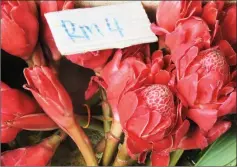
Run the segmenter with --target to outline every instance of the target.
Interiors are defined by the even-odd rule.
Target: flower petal
[[[168,166],[169,164],[170,158],[169,153],[166,153],[164,154],[154,151],[151,153],[151,165],[154,166]]]
[[[26,34],[26,36],[28,44],[26,47],[27,47],[27,53],[30,54],[32,53],[35,47],[38,40],[39,24],[37,19],[35,15],[33,15],[29,9],[27,10],[24,8],[20,6],[16,8],[14,8],[12,9],[11,14],[12,17],[16,24],[17,24],[23,29]]]
[[[203,149],[208,146],[208,142],[206,138],[199,128],[198,127],[195,131],[190,134],[190,136],[187,136],[182,139],[178,146],[178,148],[186,150],[195,149]]]
[[[138,108],[137,108],[134,114],[127,122],[126,126],[126,130],[129,132],[131,132],[137,136],[141,137],[141,136],[143,132],[146,128],[148,124],[149,120],[150,112],[149,114],[149,109],[140,107]]]
[[[198,76],[196,73],[194,73],[190,75],[181,79],[178,83],[177,86],[178,93],[182,95],[181,96],[185,98],[185,99],[191,107],[192,106],[193,106],[195,102],[197,95]]]
[[[187,113],[187,117],[188,117],[194,121],[194,122],[198,124],[200,128],[206,131],[210,130],[213,126],[215,123],[217,119],[217,116],[218,110],[214,109],[190,109]]]
[[[208,141],[209,144],[213,143],[213,142],[228,130],[231,126],[231,122],[227,121],[218,121],[208,133],[207,135]]]
[[[15,139],[17,135],[20,131],[20,129],[16,128],[7,127],[3,128],[1,126],[1,143],[9,143]]]
[[[122,56],[122,50],[117,50],[115,54],[114,55],[113,59],[105,66],[101,72],[101,76],[105,81],[108,85],[110,82],[110,77],[114,72],[118,71],[120,64],[120,63]]]
[[[18,128],[27,130],[44,131],[53,130],[58,128],[57,124],[44,113],[40,113],[36,114],[31,114],[24,116],[21,117],[13,121],[12,125],[11,126]]]
[[[232,66],[237,64],[237,58],[236,53],[231,46],[226,40],[221,40],[218,45],[219,45],[220,50],[224,53],[224,57],[225,56],[227,61],[229,65],[233,65]]]
[[[209,26],[213,27],[214,26],[217,19],[218,9],[215,8],[215,4],[214,3],[216,2],[209,2],[204,6],[203,10],[202,17],[206,22]]]
[[[236,112],[236,92],[232,92],[228,97],[222,104],[219,108],[218,113],[218,117],[226,115],[230,113]]]
[[[157,84],[168,85],[169,81],[170,81],[171,77],[169,72],[165,70],[160,70],[155,76],[155,81],[153,81]]]
[[[119,101],[118,108],[119,116],[121,125],[124,126],[125,126],[125,123],[130,119],[134,112],[138,104],[138,100],[136,94],[133,92],[130,92],[126,93],[126,94],[122,96],[121,100]]]
[[[130,133],[126,140],[127,148],[129,154],[132,158],[136,158],[135,157],[136,154],[140,154],[151,149],[151,145],[145,141],[142,140],[131,134]]]
[[[170,152],[171,149],[173,145],[173,140],[171,135],[169,135],[169,136],[161,140],[157,141],[156,140],[153,144],[153,150],[159,152]]]
[[[155,111],[156,112],[150,112],[150,115],[148,125],[147,125],[145,130],[144,131],[142,135],[142,137],[146,136],[153,131],[155,127],[159,124],[161,119],[161,115],[160,113]]]
[[[179,75],[178,73],[179,77],[184,77],[185,75],[186,68],[191,64],[193,60],[197,57],[199,49],[197,48],[199,47],[194,46],[190,48],[185,55],[186,56],[183,56],[180,60],[179,64],[178,65],[179,69],[178,67]]]
[[[16,23],[8,19],[4,18],[2,18],[1,21],[1,43],[2,49],[11,54],[17,56],[24,56],[21,58],[27,58],[27,51],[24,49],[27,47],[28,43],[28,41],[26,37],[26,34],[23,29],[19,27]]]
[[[199,80],[198,84],[197,95],[197,103],[199,103],[203,104],[210,103],[213,98],[214,94],[216,89],[220,88],[222,84],[221,77],[220,73],[212,71],[213,72],[210,72]]]
[[[187,120],[185,120],[175,132],[174,139],[174,144],[173,148],[177,148],[182,138],[185,136],[189,129],[190,125],[189,121]]]

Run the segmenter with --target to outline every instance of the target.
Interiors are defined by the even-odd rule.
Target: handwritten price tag
[[[48,23],[50,28],[57,47],[62,55],[69,55],[73,54],[106,49],[113,48],[122,48],[137,44],[155,42],[158,40],[157,38],[150,29],[150,22],[144,9],[141,2],[131,2],[127,3],[114,5],[89,8],[75,9],[49,13],[45,14]]]

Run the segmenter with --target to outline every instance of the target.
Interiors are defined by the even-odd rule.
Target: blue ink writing
[[[88,27],[90,26],[84,26],[87,30],[88,31],[93,35],[93,31],[92,31],[94,27],[98,33],[102,36],[104,36],[97,24],[92,24],[92,26]],[[97,34],[97,33],[96,32],[96,34]]]
[[[61,20],[61,24],[67,34],[73,42],[75,42],[75,38],[85,38],[85,37],[78,35],[75,34],[76,29],[75,24],[68,20]],[[70,27],[72,28],[68,28],[68,26]],[[68,30],[72,29],[71,30],[71,31]]]
[[[105,19],[108,29],[109,29],[109,31],[113,32],[118,31],[119,32],[121,37],[123,37],[124,36],[122,31],[124,30],[119,26],[117,19],[113,18],[114,24],[115,24],[115,28],[113,29],[112,30],[111,25],[108,18]]]
[[[106,32],[108,33],[109,32],[118,32],[122,38],[124,36],[123,31],[118,22],[117,19],[114,18],[109,20],[108,18],[105,18],[105,24],[108,30],[103,33],[98,25],[93,23],[94,24],[88,25],[79,25],[70,21],[71,20],[61,20],[61,25],[69,38],[74,42],[77,42],[74,40],[79,39],[84,39],[89,40],[93,39],[93,36],[98,35],[102,37],[104,37],[104,33]]]

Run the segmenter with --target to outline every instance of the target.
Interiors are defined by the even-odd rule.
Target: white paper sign
[[[107,6],[96,7],[92,8],[87,8],[75,9],[49,13],[45,14],[48,23],[50,28],[57,47],[62,55],[69,55],[73,54],[106,49],[113,48],[122,48],[127,47],[133,45],[145,43],[156,42],[158,39],[154,33],[150,29],[150,22],[144,9],[141,2],[131,2],[127,3]]]

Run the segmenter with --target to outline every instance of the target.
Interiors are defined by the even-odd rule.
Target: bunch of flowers
[[[149,44],[142,44],[121,49],[110,49],[65,56],[66,59],[77,65],[94,70],[95,74],[91,78],[84,95],[86,100],[97,98],[96,94],[100,95],[99,99],[102,105],[102,116],[97,117],[91,114],[88,104],[88,117],[75,114],[71,97],[60,81],[58,67],[62,56],[57,48],[44,14],[49,12],[72,9],[76,6],[74,1],[5,1],[1,2],[1,41],[3,50],[26,61],[29,67],[22,70],[27,83],[22,86],[32,94],[28,95],[1,82],[1,143],[10,143],[16,140],[16,136],[23,131],[51,131],[56,130],[58,131],[34,145],[21,147],[6,151],[1,154],[1,165],[6,166],[44,166],[49,165],[52,158],[62,141],[66,139],[67,135],[75,142],[85,161],[86,165],[90,166],[105,165],[122,166],[131,165],[136,162],[144,164],[148,158],[151,166],[168,166],[172,160],[170,153],[180,150],[204,149],[226,132],[232,126],[229,116],[236,113],[236,23],[236,5],[221,1],[161,1],[156,11],[156,22],[151,24],[151,29],[159,38],[158,49],[151,49]],[[95,151],[89,138],[82,128],[100,129],[101,124],[94,123],[99,120],[103,121],[104,137]],[[96,152],[103,152],[102,160],[98,159]]]

